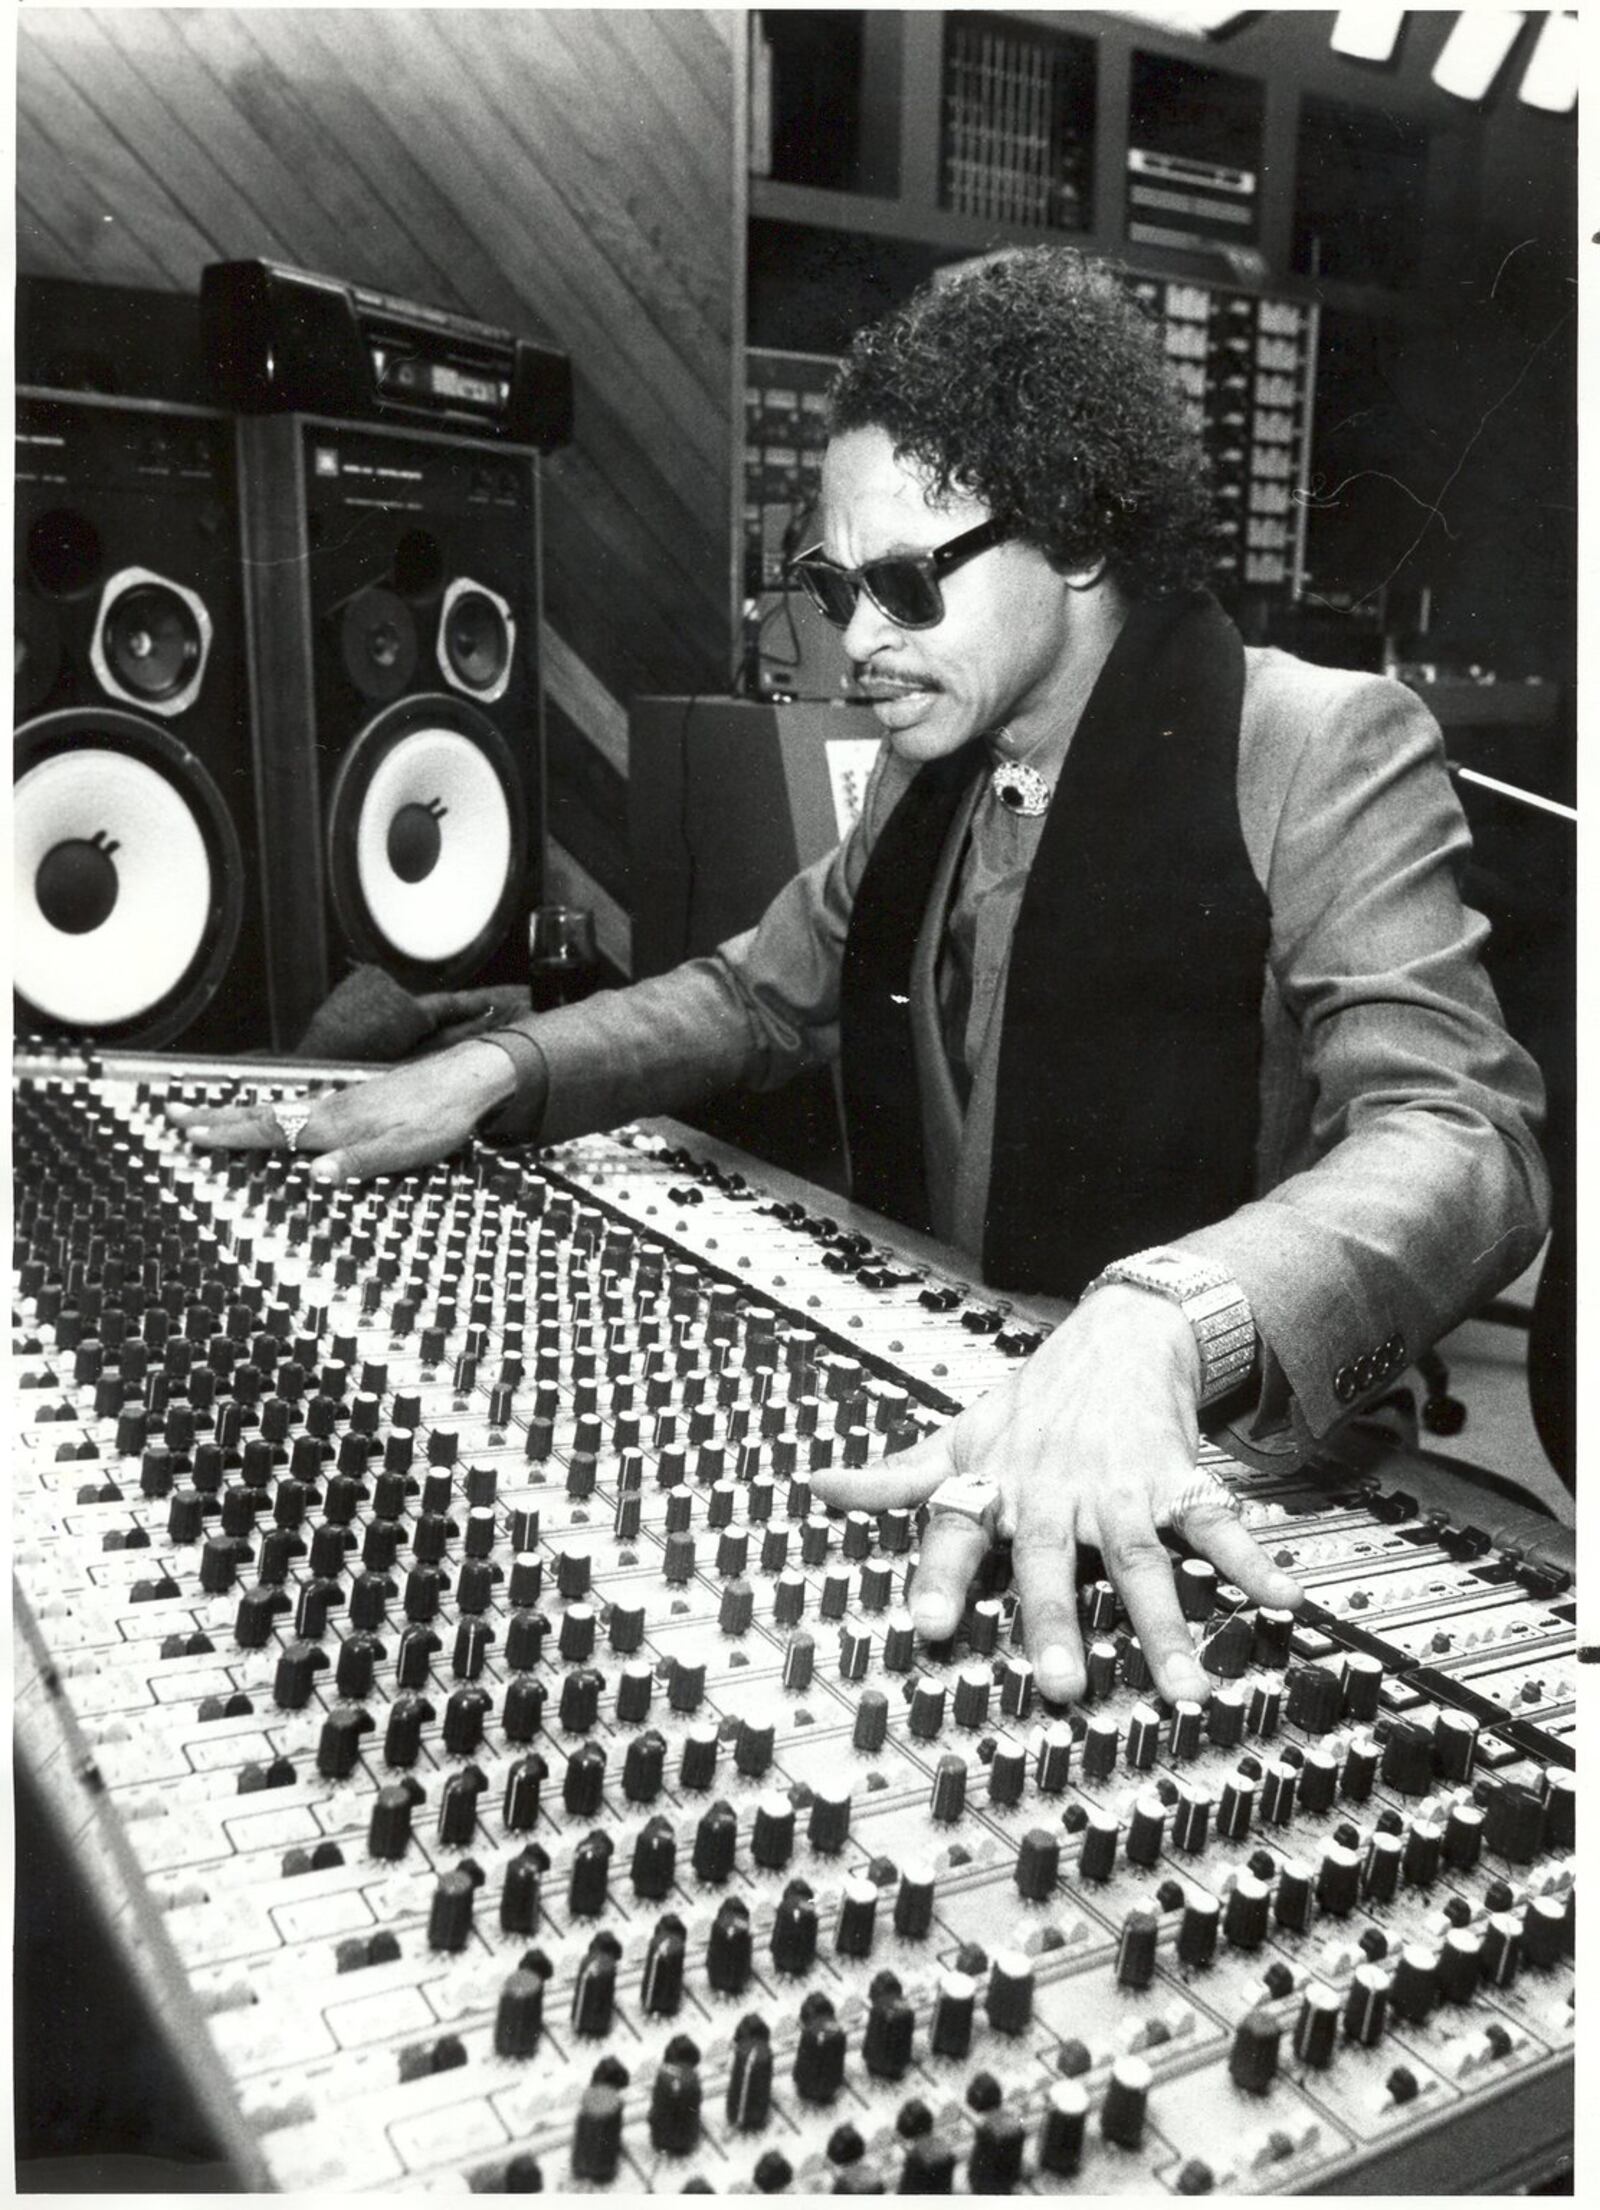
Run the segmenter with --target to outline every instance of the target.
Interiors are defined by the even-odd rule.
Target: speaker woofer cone
[[[329,812],[329,882],[338,923],[356,951],[406,980],[444,986],[473,974],[501,941],[525,899],[526,803],[521,775],[505,740],[490,720],[462,700],[426,694],[405,700],[369,722],[346,754],[333,788]]]
[[[115,710],[69,710],[46,715],[18,730],[14,745],[13,976],[19,1026],[42,1026],[156,1049],[181,1033],[214,996],[237,946],[243,915],[242,854],[228,807],[201,761],[166,730]]]
[[[90,658],[96,677],[107,694],[118,701],[166,718],[184,712],[199,695],[212,642],[212,623],[203,599],[189,587],[141,567],[128,567],[110,578],[103,589],[91,641]]]
[[[516,645],[516,622],[508,601],[490,587],[467,577],[456,577],[446,589],[441,604],[437,649],[441,674],[452,687],[487,704],[499,701],[509,686]]]

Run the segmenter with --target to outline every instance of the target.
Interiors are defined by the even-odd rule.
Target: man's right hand
[[[507,1052],[492,1044],[471,1042],[317,1098],[298,1142],[297,1154],[311,1157],[313,1179],[329,1186],[407,1170],[443,1159],[466,1143],[484,1117],[512,1096],[517,1072]],[[284,1135],[269,1105],[167,1110],[187,1141],[199,1148],[283,1149]]]

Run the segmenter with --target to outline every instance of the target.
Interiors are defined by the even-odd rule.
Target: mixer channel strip
[[[35,1056],[15,1075],[14,1565],[35,1690],[18,1717],[25,1753],[47,1756],[46,1706],[65,1730],[245,2136],[279,2189],[1307,2193],[1462,2164],[1462,2186],[1558,2163],[1572,2128],[1576,1618],[1568,1555],[1495,1541],[1460,1482],[1425,1499],[1405,1460],[1272,1475],[1204,1449],[1238,1493],[1250,1531],[1308,1590],[1299,1614],[1253,1607],[1202,1559],[1173,1555],[1210,1702],[1165,1706],[1108,1581],[1080,1587],[1089,1694],[1071,1709],[1038,1697],[1002,1560],[992,1561],[951,1646],[920,1645],[907,1612],[919,1514],[825,1511],[810,1476],[892,1454],[1013,1371],[1050,1325],[1050,1307],[994,1298],[924,1248],[666,1123],[535,1153],[493,1153],[331,1193],[286,1154],[195,1154],[174,1134],[164,1104],[277,1093],[281,1077]]]

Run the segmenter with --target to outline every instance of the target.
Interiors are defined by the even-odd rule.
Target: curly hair
[[[830,391],[829,434],[876,426],[891,436],[897,457],[923,467],[937,496],[958,492],[977,498],[1063,570],[1099,562],[1131,596],[1190,589],[1206,581],[1216,550],[1207,463],[1152,324],[1109,267],[1064,246],[1007,251],[921,290],[889,317],[857,334]]]

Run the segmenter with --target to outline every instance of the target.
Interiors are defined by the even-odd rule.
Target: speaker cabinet
[[[133,1047],[233,1051],[271,1042],[258,845],[258,797],[250,732],[233,431],[227,418],[203,410],[26,388],[18,396],[14,517],[14,1014],[18,1029]]]
[[[266,826],[269,884],[291,1036],[351,965],[370,960],[418,991],[527,979],[526,913],[538,901],[542,854],[543,754],[538,670],[539,550],[537,462],[531,451],[471,445],[442,435],[284,415],[240,421],[255,729],[275,766]]]

